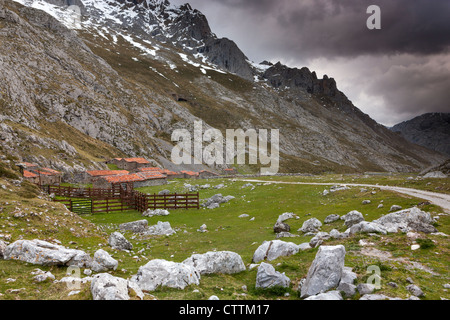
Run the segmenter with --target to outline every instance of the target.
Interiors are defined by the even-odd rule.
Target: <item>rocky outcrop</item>
[[[204,119],[209,129],[213,126],[222,130],[229,128],[283,128],[280,139],[281,167],[293,171],[347,171],[351,170],[390,171],[412,171],[444,160],[441,156],[408,143],[361,112],[338,90],[334,80],[324,76],[322,80],[306,68],[294,69],[279,64],[254,67],[231,39],[218,39],[212,32],[205,16],[188,5],[175,6],[166,1],[108,1],[99,6],[92,0],[82,0],[88,14],[85,21],[88,27],[77,34],[43,11],[23,7],[8,0],[6,8],[1,10],[0,18],[5,26],[0,34],[0,74],[5,75],[0,80],[0,142],[5,150],[27,161],[52,166],[87,168],[99,164],[102,159],[126,155],[153,158],[170,166],[170,156],[173,145],[168,138],[176,128],[191,129],[195,120]],[[174,91],[190,101],[175,101],[171,95]],[[145,62],[153,67],[142,69],[139,63]],[[49,0],[68,4],[77,2],[63,0]],[[30,6],[32,1],[18,0]],[[214,73],[221,73],[221,77],[210,77]],[[190,83],[181,89],[180,83]],[[67,142],[59,144],[52,140]]]
[[[334,97],[338,92],[335,80],[325,75],[323,79],[318,79],[316,73],[311,71],[305,67],[300,69],[294,68],[289,68],[279,62],[273,65],[264,72],[263,77],[268,80],[271,85],[275,88],[285,88],[302,89],[311,94],[322,94]]]
[[[403,137],[409,141],[430,149],[440,152],[450,157],[450,113],[427,113],[396,125],[391,128],[392,131],[400,133]]]

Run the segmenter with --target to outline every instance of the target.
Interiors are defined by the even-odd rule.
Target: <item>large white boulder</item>
[[[305,300],[343,300],[343,299],[339,291],[335,290],[334,291],[330,291],[325,293],[320,293],[316,295],[306,298]]]
[[[266,260],[271,261],[281,256],[288,256],[296,254],[300,250],[298,245],[294,243],[290,242],[286,242],[279,240],[275,240],[271,241],[264,241],[263,244],[258,247],[253,256],[252,262],[257,263]]]
[[[246,270],[244,263],[240,255],[236,253],[228,251],[222,251],[218,252],[208,252],[204,254],[195,254],[182,262],[197,269],[200,274],[211,274],[215,273],[230,274],[238,273]]]
[[[301,297],[307,297],[323,293],[338,286],[342,276],[346,253],[344,245],[338,245],[336,246],[321,246],[318,251],[314,260],[308,272],[305,282],[301,288]]]
[[[149,226],[145,232],[143,232],[143,235],[152,235],[159,236],[164,235],[169,236],[176,233],[172,228],[169,222],[164,222],[158,221],[157,225]]]
[[[274,287],[276,286],[288,288],[290,284],[290,279],[283,273],[277,272],[273,266],[267,263],[262,262],[258,268],[255,287],[264,289]]]
[[[322,224],[317,218],[311,218],[304,222],[302,226],[298,231],[305,233],[314,232],[312,233],[318,232]]]
[[[430,233],[437,232],[436,228],[433,225],[434,221],[429,213],[423,211],[416,207],[412,208],[390,213],[372,222],[383,226],[389,233],[394,233],[399,231],[404,232],[417,231],[426,233]]]
[[[362,221],[352,226],[349,230],[349,235],[353,235],[357,233],[380,233],[385,235],[387,234],[387,230],[381,225],[377,223],[373,222]]]
[[[342,217],[340,218],[344,220],[344,223],[346,227],[350,227],[362,221],[364,221],[364,217],[363,217],[362,213],[359,212],[355,210],[351,211]]]
[[[91,267],[92,270],[96,272],[102,272],[110,270],[116,270],[118,266],[118,261],[111,257],[109,253],[102,249],[100,249],[95,252],[93,261]]]
[[[179,289],[183,289],[191,284],[198,285],[200,280],[200,273],[193,267],[183,263],[177,263],[160,259],[155,259],[140,267],[137,273],[131,280],[136,283],[144,291],[155,291],[159,286]]]
[[[102,273],[94,276],[92,280],[90,288],[94,300],[130,300],[130,296],[129,293],[132,292],[141,299],[145,296],[138,286],[134,283],[125,279],[116,277],[106,273]]]
[[[49,266],[57,265],[60,266],[68,266],[89,267],[92,262],[91,257],[83,251],[79,250],[65,248],[63,246],[40,240],[19,240],[5,247],[3,254],[5,260],[19,260],[34,264]]]

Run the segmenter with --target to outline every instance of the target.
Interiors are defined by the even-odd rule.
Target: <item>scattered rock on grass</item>
[[[255,287],[265,289],[273,287],[281,287],[288,288],[290,284],[290,279],[283,273],[276,271],[274,267],[267,263],[262,262],[258,268],[256,279],[256,283]]]
[[[341,279],[344,266],[346,252],[345,247],[341,245],[335,246],[321,246],[318,251],[314,260],[309,270],[304,284],[301,289],[301,297],[307,297],[315,295],[319,293],[327,291],[338,286]]]
[[[286,242],[279,240],[275,240],[271,241],[264,241],[263,244],[258,247],[253,256],[252,262],[256,263],[264,260],[271,261],[281,256],[289,256],[298,253],[299,249],[298,245],[294,243],[290,242]]]
[[[227,274],[232,274],[241,272],[246,270],[244,263],[240,255],[236,253],[228,251],[221,251],[217,252],[208,252],[204,254],[195,254],[182,262],[193,267],[201,274],[212,274],[216,273]]]
[[[133,246],[122,234],[118,232],[115,232],[111,234],[109,238],[108,243],[113,249],[120,250],[132,250]]]
[[[136,275],[132,277],[131,281],[136,282],[141,290],[146,291],[153,291],[160,287],[166,287],[178,289],[183,289],[188,286],[193,284],[198,286],[200,282],[200,273],[193,267],[183,263],[177,263],[160,259],[155,260],[152,260],[145,265],[140,267]]]

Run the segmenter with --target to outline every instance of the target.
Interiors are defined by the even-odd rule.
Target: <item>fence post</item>
[[[176,210],[178,208],[177,201],[177,193],[175,193],[175,198],[174,202],[175,208]]]
[[[197,202],[197,209],[200,209],[199,200],[199,192],[197,192],[197,200],[196,198]]]

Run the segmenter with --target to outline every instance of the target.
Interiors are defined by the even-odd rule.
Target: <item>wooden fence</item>
[[[58,196],[72,198],[80,198],[101,199],[114,198],[112,199],[120,198],[123,194],[127,192],[127,191],[121,188],[108,189],[92,188],[81,188],[58,186],[43,186],[44,190],[49,194],[55,194],[55,196]]]
[[[200,209],[199,193],[191,194],[165,194],[167,195],[146,194],[139,192],[135,192],[135,202],[136,210],[143,212],[149,209],[155,210],[156,209]]]
[[[200,204],[199,193],[189,194],[167,194],[165,195],[147,194],[133,190],[121,188],[108,189],[86,188],[80,188],[56,186],[46,186],[42,188],[50,194],[61,197],[69,198],[70,199],[53,200],[62,203],[72,212],[82,214],[118,212],[128,210],[136,210],[142,213],[149,209],[165,209],[169,210],[184,209],[200,209]]]

